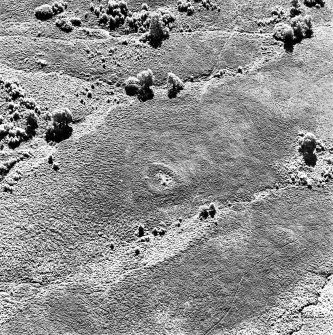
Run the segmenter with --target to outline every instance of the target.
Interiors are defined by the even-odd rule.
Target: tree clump
[[[145,42],[150,40],[150,33],[151,33],[151,36],[154,36],[154,30],[160,31],[162,29],[164,33],[159,32],[160,36],[156,39],[155,38],[155,43],[160,42],[159,39],[164,34],[166,38],[168,35],[168,30],[172,29],[172,25],[175,20],[175,17],[170,11],[166,10],[159,9],[158,12],[153,12],[149,11],[149,6],[142,6],[142,10],[139,12],[134,12],[132,15],[128,16],[126,21],[130,30],[135,32],[144,33],[142,37],[141,36],[141,41]],[[152,31],[150,32],[151,20],[156,13],[160,15],[160,22],[157,22],[157,30],[152,25]]]
[[[301,14],[301,4],[299,0],[291,0],[290,14],[291,17],[294,17]]]
[[[68,33],[72,31],[74,28],[73,24],[72,23],[69,18],[65,17],[58,17],[55,23],[57,27],[58,27],[63,31]]]
[[[210,216],[212,218],[214,218],[217,212],[215,205],[212,202],[209,206],[205,205],[201,206],[199,212],[199,218],[200,220],[204,220],[208,218]]]
[[[193,14],[195,10],[194,11],[194,6],[192,4],[190,0],[178,0],[177,5],[177,7],[179,12],[187,12],[187,16],[188,14],[189,16]]]
[[[130,76],[125,82],[125,90],[127,95],[132,96],[136,95],[139,93],[140,87],[141,87],[140,82],[138,78],[133,76]]]
[[[182,80],[177,76],[174,74],[170,72],[167,77],[167,81],[168,95],[170,98],[175,97],[178,93],[180,91],[184,89],[184,84]]]
[[[304,4],[309,7],[314,7],[312,6],[320,7],[324,7],[325,5],[325,1],[323,0],[304,0]]]
[[[161,14],[158,12],[152,12],[150,16],[150,21],[149,30],[147,34],[146,33],[146,38],[150,41],[151,45],[156,47],[160,45],[165,38],[168,38],[169,34],[169,30],[168,28],[164,26]]]
[[[59,1],[61,2],[54,2],[52,6],[52,8],[54,15],[60,14],[60,13],[64,12],[68,5],[67,2],[63,2]]]
[[[300,142],[300,148],[302,152],[308,153],[312,154],[316,148],[317,143],[317,139],[315,135],[313,133],[309,132],[304,135]]]
[[[274,28],[273,35],[273,36],[275,39],[283,41],[286,44],[293,44],[294,40],[294,32],[292,28],[289,24],[280,22],[281,23],[276,24]]]
[[[313,33],[313,29],[312,16],[308,15],[303,16],[299,15],[294,17],[290,19],[290,24],[280,22],[275,26],[274,30],[273,35],[275,39],[283,41],[286,46],[296,44],[294,43],[299,43],[302,39],[311,37]]]
[[[29,111],[26,115],[26,130],[27,134],[32,135],[36,134],[35,133],[35,130],[38,126],[38,119],[36,113],[32,111]]]
[[[47,4],[45,4],[40,6],[39,6],[35,8],[35,15],[37,19],[42,20],[47,20],[53,17],[54,13],[51,5]]]
[[[144,70],[139,73],[138,73],[137,77],[140,83],[141,87],[145,89],[149,89],[154,83],[154,77],[153,73],[151,69],[146,69],[148,70]]]
[[[48,4],[44,4],[35,8],[35,15],[37,19],[42,20],[46,20],[50,19],[55,15],[57,15],[63,12],[67,9],[67,2],[53,2],[52,6]]]
[[[4,86],[7,93],[13,101],[21,98],[24,98],[26,94],[19,81],[15,79],[10,81],[5,82],[5,84]]]
[[[48,141],[52,141],[59,142],[70,137],[72,130],[71,124],[73,120],[72,114],[69,109],[65,108],[62,110],[58,110],[54,111],[51,117],[51,123],[48,128],[46,132],[46,140]]]
[[[305,38],[308,38],[312,36],[313,32],[313,28],[312,17],[309,15],[307,15],[303,17],[297,16],[291,19],[291,27],[293,28],[295,41],[298,42]]]
[[[77,26],[81,26],[82,22],[82,20],[78,17],[72,17],[69,19],[72,24],[72,25]]]
[[[317,158],[314,152],[318,143],[318,141],[316,137],[313,133],[309,132],[308,131],[300,140],[299,145],[299,150],[303,155],[304,160],[307,165],[314,166],[316,163]]]
[[[100,18],[99,19],[99,24],[109,25],[110,30],[112,30],[118,27],[123,24],[124,24],[125,20],[129,13],[127,2],[123,0],[118,1],[110,0],[107,5],[105,10],[105,8],[101,4],[99,8],[95,8],[95,15]]]
[[[153,98],[154,94],[151,88],[152,85],[154,85],[154,79],[155,81],[154,75],[151,69],[146,69],[148,70],[144,70],[137,74],[137,77],[132,77],[134,76],[129,77],[125,82],[125,90],[128,95],[138,95],[139,100],[145,101]]]

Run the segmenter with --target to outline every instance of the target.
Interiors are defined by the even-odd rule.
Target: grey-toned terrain
[[[0,335],[135,335],[267,335],[314,335],[333,334],[333,111],[333,2],[275,0],[151,1],[144,5],[140,1],[70,0],[56,4],[43,0],[0,0]],[[154,75],[152,86],[148,79],[148,68]],[[170,83],[178,81],[170,93]]]

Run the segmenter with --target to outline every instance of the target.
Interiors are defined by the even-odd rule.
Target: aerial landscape
[[[0,335],[311,335],[333,335],[333,0],[327,0],[123,0],[0,0]]]

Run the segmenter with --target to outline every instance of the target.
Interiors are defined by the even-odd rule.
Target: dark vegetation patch
[[[183,82],[179,77],[174,74],[170,72],[167,77],[167,84],[168,94],[169,98],[172,98],[176,97],[179,92],[184,89],[184,84]]]
[[[278,40],[283,41],[286,49],[292,49],[293,45],[300,42],[305,38],[311,37],[313,33],[313,28],[312,17],[309,15],[302,16],[298,15],[290,19],[289,23],[278,23],[274,28],[273,37]]]
[[[52,114],[51,118],[51,122],[46,132],[46,140],[49,141],[59,142],[70,137],[72,133],[72,129],[71,124],[73,120],[72,114],[70,110],[66,108],[65,108],[61,110],[55,110]]]
[[[144,101],[148,100],[153,98],[154,96],[153,90],[151,88],[152,85],[154,85],[155,78],[153,73],[151,69],[146,69],[148,70],[144,70],[137,74],[137,78],[132,76],[127,79],[126,80],[124,84],[125,91],[127,95],[133,96],[137,95],[139,100]]]
[[[54,2],[52,5],[46,4],[39,6],[35,8],[35,15],[37,19],[42,20],[46,20],[50,19],[54,16],[64,12],[68,5],[67,2]]]
[[[313,7],[315,6],[321,8],[319,7],[324,7],[325,5],[325,0],[304,0],[304,4],[309,7]]]
[[[177,5],[178,11],[181,12],[186,12],[189,16],[193,14],[195,10],[193,4],[192,4],[191,0],[178,0]]]
[[[60,17],[59,16],[55,22],[56,26],[60,28],[63,31],[67,33],[71,32],[74,28],[74,27],[71,21],[68,17],[64,16]]]
[[[164,9],[157,9],[154,11],[150,11],[149,7],[146,3],[142,3],[141,10],[132,12],[128,7],[127,2],[122,0],[118,1],[110,0],[105,7],[103,4],[97,3],[98,4],[91,3],[90,8],[91,12],[98,18],[98,23],[106,29],[113,30],[119,30],[119,31],[127,34],[132,33],[142,33],[141,41],[146,42],[150,42],[152,46],[156,47],[161,45],[162,41],[169,36],[169,31],[173,28],[173,24],[175,20],[175,16],[168,10]]]
[[[0,93],[4,94],[6,102],[2,106],[2,111],[0,119],[0,145],[2,146],[7,145],[12,148],[19,146],[21,142],[25,142],[33,135],[35,130],[38,126],[38,121],[41,111],[39,106],[38,106],[33,98],[27,96],[25,91],[18,80],[14,79],[10,81],[5,81],[0,78]]]
[[[209,10],[213,11],[216,10],[220,12],[221,9],[220,6],[218,6],[216,2],[214,2],[211,0],[201,0],[201,3],[204,8],[208,11]]]
[[[312,133],[308,132],[309,133],[300,133],[298,144],[299,157],[294,158],[287,166],[288,176],[288,183],[295,185],[301,185],[313,188],[314,186],[323,187],[333,178],[333,146],[326,145],[323,141],[319,139]]]
[[[199,212],[199,219],[201,220],[205,220],[210,217],[213,218],[215,217],[217,211],[215,206],[212,202],[209,206],[205,205],[201,206]]]
[[[270,18],[262,19],[257,20],[258,26],[263,27],[272,23],[276,24],[273,31],[273,36],[275,39],[283,42],[286,50],[288,51],[292,51],[294,45],[301,42],[304,38],[308,38],[312,37],[313,33],[313,22],[311,15],[305,14],[306,10],[299,0],[291,0],[289,9],[287,10],[281,6],[277,6],[272,9]],[[306,0],[304,2],[306,5]]]

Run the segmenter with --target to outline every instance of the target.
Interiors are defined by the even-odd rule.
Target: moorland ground
[[[34,9],[45,1],[6,1],[0,3],[0,74],[4,83],[18,79],[27,96],[34,99],[40,110],[37,131],[15,147],[7,146],[6,137],[1,138],[0,162],[19,157],[13,166],[2,173],[0,200],[1,263],[0,280],[0,334],[294,334],[329,334],[332,330],[332,311],[328,302],[332,292],[332,191],[329,177],[322,178],[323,170],[330,168],[332,139],[332,3],[328,0],[323,8],[301,6],[303,12],[313,16],[313,36],[296,43],[291,51],[273,37],[274,22],[258,27],[257,20],[271,17],[271,8],[278,5],[288,10],[290,1],[219,1],[220,10],[206,10],[200,2],[193,2],[195,11],[192,16],[178,11],[176,2],[148,2],[150,9],[168,8],[177,18],[169,37],[157,48],[140,41],[140,33],[125,34],[121,27],[112,31],[100,24],[88,1],[69,1],[65,14],[82,18],[82,25],[67,33],[55,25],[56,17],[45,21],[36,20]],[[45,133],[49,112],[67,107],[73,114],[72,135],[58,143],[46,142]],[[124,79],[148,68],[155,74],[154,97],[144,102],[125,94]],[[311,167],[304,164],[298,145],[299,133],[314,132],[325,143],[325,151],[316,150],[317,163]],[[172,71],[184,81],[184,88],[173,100],[167,96],[166,77]],[[199,221],[199,207],[212,202],[218,207],[216,217]],[[8,93],[2,89],[0,113],[8,118]],[[127,6],[133,11],[140,10],[141,2],[129,1]],[[302,182],[300,171],[313,178],[313,184]],[[144,227],[144,238],[137,236],[140,224]],[[289,169],[301,181],[294,183]]]

